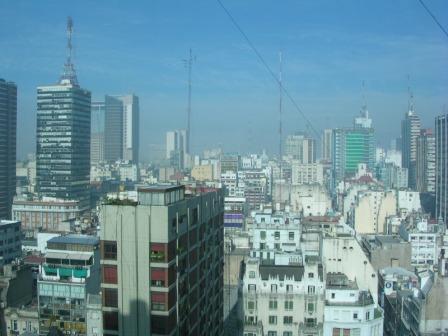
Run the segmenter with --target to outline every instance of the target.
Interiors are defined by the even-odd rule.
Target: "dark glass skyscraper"
[[[17,107],[17,88],[15,84],[0,78],[0,219],[10,219],[12,202],[16,187],[16,141]]]
[[[448,114],[437,116],[435,123],[436,159],[436,216],[440,217],[444,220],[446,225],[448,225]]]
[[[90,92],[79,87],[68,80],[62,80],[59,85],[37,87],[37,149],[36,166],[37,190],[40,196],[45,196],[68,200],[78,200],[82,208],[88,208],[90,201],[90,148],[91,96]]]

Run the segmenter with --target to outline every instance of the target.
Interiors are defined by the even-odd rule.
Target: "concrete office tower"
[[[102,206],[100,224],[101,222],[102,278],[104,334],[141,336],[154,335],[223,335],[223,223],[224,201],[223,191],[218,189],[196,194],[191,192],[186,195],[185,186],[169,185],[155,185],[138,189],[138,203],[130,200],[119,201],[115,200]]]
[[[402,121],[401,130],[402,145],[401,149],[402,153],[402,168],[408,168],[409,180],[409,188],[416,188],[416,170],[417,148],[417,139],[420,134],[420,118],[416,114],[414,110],[412,103],[409,110],[405,115],[405,117]]]
[[[132,94],[128,95],[120,95],[114,97],[121,101],[123,105],[122,124],[122,159],[126,161],[131,161],[137,165],[139,161],[139,98]]]
[[[416,183],[417,191],[424,193],[428,193],[435,194],[435,138],[433,133],[431,129],[422,129],[420,134],[417,139],[416,154]]]
[[[447,114],[436,117],[435,122],[436,159],[436,216],[442,218],[447,225],[448,223],[448,114]]]
[[[186,130],[175,130],[173,131],[168,131],[166,134],[166,158],[170,161],[171,165],[178,168],[178,169],[182,169],[186,167],[186,161],[185,157],[187,154],[187,145]]]
[[[44,336],[49,334],[50,327],[56,327],[66,334],[83,336],[87,336],[87,301],[88,295],[99,294],[100,276],[100,266],[99,239],[93,236],[81,235],[68,235],[51,238],[47,243],[47,251],[45,255],[45,260],[39,267],[39,277],[37,283],[38,294],[39,330],[39,335]]]
[[[90,140],[91,118],[91,95],[89,91],[80,88],[71,59],[71,40],[72,22],[69,17],[67,28],[68,34],[68,44],[69,54],[59,84],[37,87],[37,134],[36,167],[37,193],[41,196],[53,197],[66,200],[76,200],[80,202],[80,207],[87,210],[90,206]]]
[[[335,182],[340,181],[347,177],[354,176],[358,169],[358,165],[361,163],[365,163],[370,171],[373,171],[375,160],[374,131],[373,128],[361,128],[346,129],[333,129],[333,155],[332,164]]]
[[[103,102],[92,102],[91,109],[91,144],[90,148],[91,156],[91,165],[96,165],[101,162],[105,160],[105,103]]]
[[[290,135],[286,138],[284,155],[289,156],[299,161],[299,163],[314,163],[316,160],[316,140],[310,137],[305,134],[298,134]]]
[[[322,136],[322,160],[327,161],[325,162],[330,162],[332,157],[332,148],[333,150],[332,141],[332,129],[325,129]]]
[[[11,219],[11,208],[16,189],[16,141],[17,107],[17,88],[15,84],[0,78],[0,219]]]
[[[122,160],[123,156],[123,105],[122,101],[115,97],[110,96],[106,95],[104,105],[105,103],[105,131],[104,135],[105,141],[104,149],[105,157],[105,161],[110,162],[114,162],[118,160]]]

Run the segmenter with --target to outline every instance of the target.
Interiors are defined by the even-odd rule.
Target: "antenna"
[[[408,108],[409,112],[413,112],[414,111],[413,92],[411,91],[410,82],[410,77],[408,73],[407,77],[408,83],[408,96],[409,94],[408,101]]]
[[[72,62],[72,57],[73,47],[72,43],[73,25],[73,21],[70,15],[67,19],[67,26],[66,30],[67,34],[67,58],[64,67],[62,75],[60,79],[60,84],[71,84],[75,86],[79,86],[74,66]]]
[[[187,67],[188,71],[188,97],[187,116],[187,120],[186,139],[186,150],[189,155],[190,153],[190,137],[191,107],[191,102],[192,80],[192,65],[196,58],[192,56],[192,50],[190,47],[189,54],[189,59],[183,59],[185,67]]]
[[[282,177],[283,179],[282,170],[282,153],[283,155],[282,146],[282,99],[283,94],[282,79],[282,54],[283,53],[279,52],[279,63],[280,67],[279,76],[279,159],[280,181],[280,189],[279,187],[280,195],[279,202],[281,206],[282,192]]]

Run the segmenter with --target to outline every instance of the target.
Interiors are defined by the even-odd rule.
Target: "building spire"
[[[72,18],[68,16],[67,21],[67,58],[64,67],[63,72],[60,79],[60,84],[70,84],[74,86],[79,86],[74,66],[72,62],[72,53],[73,49],[72,44],[73,22]]]

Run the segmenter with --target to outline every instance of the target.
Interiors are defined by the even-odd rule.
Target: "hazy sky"
[[[140,97],[141,121],[141,157],[147,158],[152,144],[163,144],[166,130],[185,127],[187,98],[186,73],[182,60],[187,57],[190,46],[196,56],[193,72],[192,145],[195,151],[220,145],[226,150],[259,151],[264,148],[272,152],[278,148],[278,88],[216,1],[43,1],[2,0],[0,4],[0,77],[17,82],[18,88],[18,157],[35,150],[36,86],[55,83],[59,78],[65,58],[65,25],[68,14],[73,17],[75,28],[75,64],[81,86],[90,90],[95,101],[107,94],[134,93]],[[388,145],[391,139],[399,135],[400,121],[407,108],[407,76],[415,96],[416,109],[426,127],[432,127],[434,116],[441,114],[448,101],[448,40],[416,0],[353,1],[222,0],[273,69],[278,70],[278,52],[283,52],[283,77],[285,86],[317,129],[349,126],[362,105],[362,82],[365,81],[365,94],[379,144]],[[284,100],[284,133],[304,130],[303,120],[290,103]],[[444,26],[448,28],[448,0],[425,0]]]

